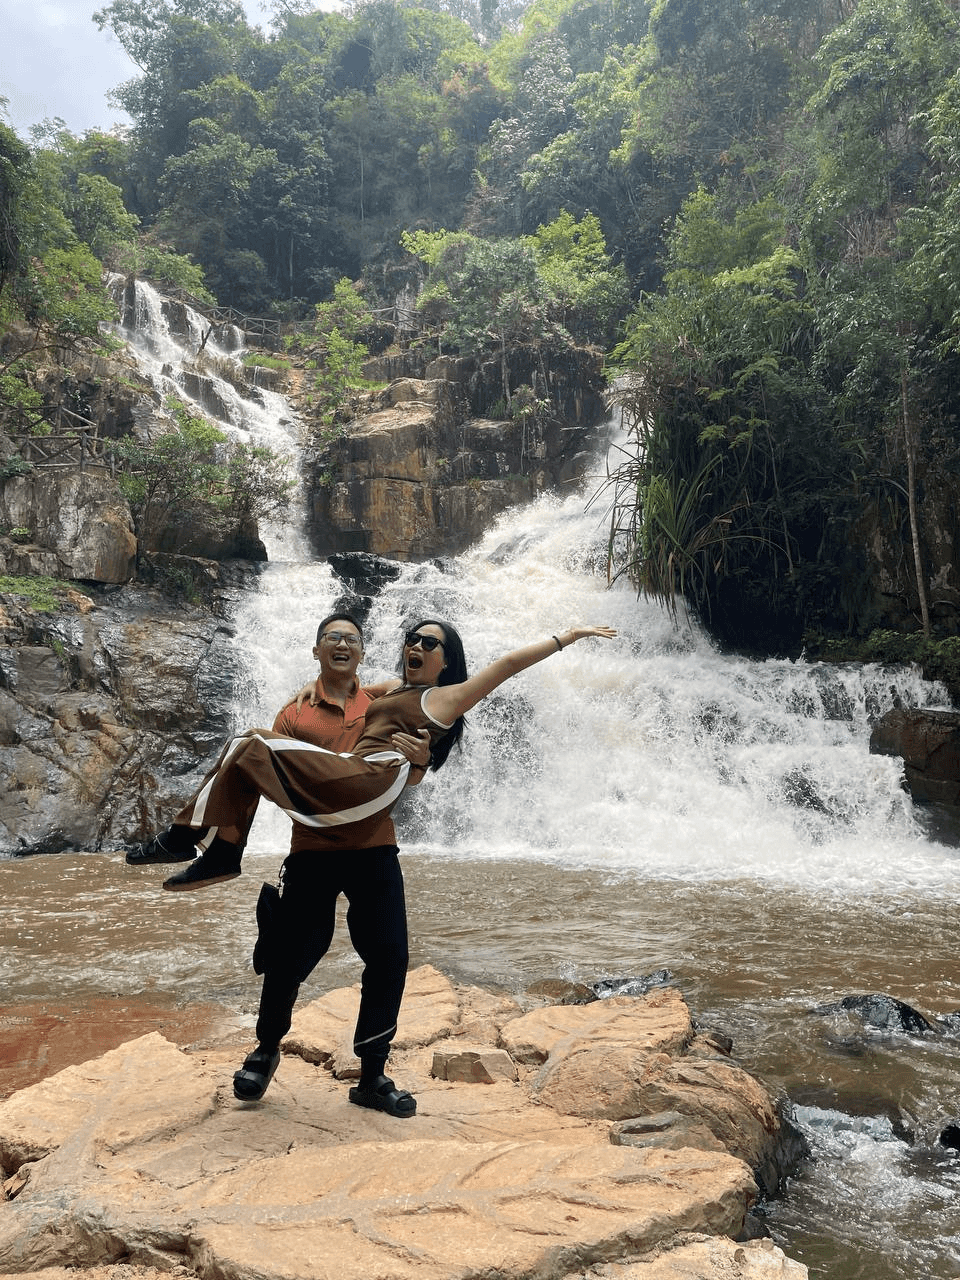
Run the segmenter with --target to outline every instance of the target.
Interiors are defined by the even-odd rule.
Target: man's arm
[[[415,734],[398,733],[392,736],[392,744],[411,764],[407,785],[420,785],[431,759],[431,751],[429,731],[424,729]],[[307,741],[315,741],[314,737],[298,724],[300,710],[295,703],[288,703],[278,714],[273,725],[273,731]],[[389,681],[387,687],[394,687],[395,682]]]

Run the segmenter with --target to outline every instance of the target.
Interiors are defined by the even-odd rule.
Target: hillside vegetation
[[[509,352],[519,344],[593,344],[607,351],[631,435],[610,490],[612,567],[670,604],[683,593],[724,641],[790,649],[817,632],[863,635],[891,617],[877,606],[877,542],[885,544],[884,590],[898,599],[898,627],[934,637],[956,630],[960,590],[953,561],[960,451],[956,404],[960,254],[960,22],[941,0],[655,0],[539,0],[522,10],[468,0],[427,5],[376,0],[335,13],[312,12],[308,0],[277,0],[265,29],[251,27],[236,0],[113,0],[97,13],[142,71],[114,95],[134,122],[128,133],[74,136],[53,121],[28,145],[0,125],[0,324],[21,336],[0,358],[0,401],[21,423],[31,407],[30,352],[96,340],[108,305],[98,282],[102,266],[168,281],[246,313],[303,322],[352,280],[382,333],[455,354],[502,353],[505,410],[513,397]]]

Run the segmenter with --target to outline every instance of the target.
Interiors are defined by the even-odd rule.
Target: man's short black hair
[[[329,624],[336,621],[343,621],[351,623],[356,629],[360,636],[362,642],[364,642],[363,630],[360,623],[351,613],[344,611],[339,611],[330,614],[322,620],[318,627],[316,639],[316,644],[319,645],[323,634]]]

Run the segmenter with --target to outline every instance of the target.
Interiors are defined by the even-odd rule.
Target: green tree
[[[144,561],[163,544],[181,545],[189,536],[194,525],[228,532],[260,519],[281,517],[286,509],[294,482],[288,478],[289,459],[262,446],[236,445],[225,448],[228,439],[222,431],[174,399],[167,406],[172,416],[171,429],[149,442],[126,436],[112,443],[112,451],[121,468],[118,483],[131,508],[138,545],[138,561]]]
[[[258,41],[245,21],[244,9],[238,0],[114,0],[92,16],[99,28],[109,27],[143,74],[118,87],[111,96],[135,121],[132,152],[137,171],[137,185],[142,205],[135,210],[146,219],[154,216],[159,202],[159,186],[168,157],[180,155],[190,146],[188,134],[191,121],[200,113],[194,93],[213,82],[239,71]]]
[[[94,255],[107,265],[112,265],[122,247],[132,245],[135,240],[139,220],[124,207],[121,189],[102,175],[77,174],[75,188],[68,191],[65,198],[65,211],[73,226],[79,240],[87,244]]]
[[[538,269],[536,254],[524,241],[507,239],[487,241],[463,233],[430,235],[404,235],[403,245],[430,268],[416,307],[439,347],[476,357],[494,352],[499,360],[504,404],[509,411],[514,387],[511,375],[511,355],[522,346],[562,347],[570,344],[570,338],[558,321],[559,304]]]
[[[17,422],[36,425],[39,398],[29,382],[29,371],[40,356],[87,348],[102,349],[110,343],[101,332],[101,324],[115,317],[115,310],[101,284],[101,266],[87,246],[79,241],[62,208],[55,169],[25,146],[8,127],[0,123],[0,330],[13,333],[0,358],[0,409],[7,408]]]
[[[254,223],[257,194],[269,180],[278,162],[275,153],[259,146],[251,146],[236,134],[225,133],[215,121],[196,119],[190,125],[191,149],[166,161],[162,182],[163,206],[157,229],[174,244],[175,248],[203,263],[210,287],[220,299],[253,312],[264,305],[268,292],[268,266],[251,245],[256,239]]]
[[[588,212],[579,222],[565,209],[552,223],[540,227],[529,241],[534,251],[540,275],[556,299],[560,309],[559,319],[563,327],[579,338],[607,344],[611,342],[616,328],[628,309],[629,289],[623,264],[614,264],[609,257],[598,217]]]
[[[316,305],[312,334],[299,341],[309,354],[315,367],[314,381],[319,400],[317,405],[321,421],[328,427],[335,422],[349,400],[351,389],[363,381],[361,367],[369,353],[360,336],[373,324],[371,310],[361,296],[357,285],[344,277],[336,283],[331,300]]]
[[[722,201],[699,190],[685,206],[670,246],[663,294],[642,301],[628,323],[628,336],[617,353],[630,384],[624,396],[634,441],[617,476],[613,504],[611,555],[623,554],[622,566],[642,589],[670,603],[681,593],[727,638],[749,643],[752,618],[773,619],[794,642],[815,586],[835,609],[842,607],[845,584],[839,571],[825,584],[821,559],[830,538],[840,535],[841,494],[852,458],[833,428],[829,402],[810,370],[817,327],[797,253],[780,242],[784,220],[771,202],[740,211],[740,217],[727,221]]]
[[[189,413],[180,402],[171,401],[167,404],[174,417],[172,428],[148,443],[131,436],[119,439],[112,446],[113,454],[121,468],[118,478],[119,488],[130,505],[138,546],[138,560],[143,560],[156,550],[165,531],[185,514],[206,513],[212,496],[220,487],[222,471],[216,460],[216,449],[226,441],[225,434],[204,419]]]

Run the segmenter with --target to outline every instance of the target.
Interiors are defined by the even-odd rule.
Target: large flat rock
[[[716,1142],[670,1148],[612,1144],[610,1122],[570,1114],[538,1102],[528,1084],[535,1073],[520,1067],[517,1082],[469,1083],[433,1079],[430,1072],[437,1039],[454,1042],[458,1031],[518,1018],[516,1006],[454,987],[435,969],[412,974],[406,1009],[408,1047],[395,1056],[394,1075],[419,1098],[416,1118],[403,1120],[354,1107],[332,1069],[288,1053],[261,1104],[236,1102],[231,1079],[243,1052],[223,1045],[186,1052],[154,1031],[87,1063],[68,1068],[0,1102],[0,1154],[10,1200],[0,1206],[0,1274],[29,1274],[49,1267],[113,1268],[118,1263],[185,1271],[215,1280],[463,1280],[481,1275],[562,1280],[593,1264],[651,1263],[659,1256],[681,1262],[677,1247],[695,1237],[731,1245],[757,1192],[749,1165]],[[305,1009],[301,1021],[338,1048],[336,1031],[350,995],[341,991]],[[642,1276],[753,1276],[760,1272],[717,1269],[641,1272]],[[651,1035],[651,1055],[662,1059],[662,1035]],[[663,1003],[649,1011],[653,1023],[661,1022]],[[735,1256],[719,1249],[724,1266]]]

